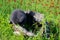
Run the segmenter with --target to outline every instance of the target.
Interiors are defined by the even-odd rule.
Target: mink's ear
[[[31,11],[30,10],[29,15],[34,16],[35,14],[35,12]]]
[[[31,12],[29,11],[24,11],[25,14],[29,14]]]

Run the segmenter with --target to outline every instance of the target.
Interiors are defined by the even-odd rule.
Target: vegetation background
[[[45,19],[49,22],[52,21],[52,24],[50,24],[51,33],[50,34],[51,38],[50,36],[50,40],[60,40],[60,0],[0,0],[0,40],[49,40],[40,36],[39,37],[39,33],[37,36],[33,37],[24,37],[23,35],[17,36],[13,34],[13,31],[11,27],[12,25],[9,24],[10,15],[13,10],[16,9],[29,10],[31,10],[42,13],[45,15]]]

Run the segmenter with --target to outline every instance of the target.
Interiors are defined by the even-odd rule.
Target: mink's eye
[[[12,24],[11,20],[9,23],[10,24]]]

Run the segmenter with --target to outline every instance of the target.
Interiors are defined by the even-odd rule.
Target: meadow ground
[[[9,24],[10,15],[13,10],[16,9],[28,10],[32,10],[38,12],[39,12],[45,15],[45,18],[48,22],[53,21],[53,25],[50,25],[51,32],[50,35],[50,37],[51,35],[50,40],[60,40],[60,30],[59,32],[60,28],[60,0],[0,0],[0,40],[49,40],[44,37],[39,36],[39,32],[37,35],[38,36],[32,37],[25,37],[22,35],[18,36],[20,35],[17,36],[13,34],[13,31],[11,27],[13,26]],[[54,36],[54,37],[53,38],[53,36]]]

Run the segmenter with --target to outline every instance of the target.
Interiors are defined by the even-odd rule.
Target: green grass
[[[9,24],[10,15],[13,10],[16,9],[29,10],[31,10],[42,13],[45,15],[45,20],[49,21],[47,22],[53,21],[53,24],[50,24],[51,30],[50,36],[51,36],[50,40],[60,40],[60,0],[43,0],[45,1],[41,0],[0,0],[0,40],[47,40],[47,39],[40,36],[39,37],[39,33],[38,32],[37,36],[33,37],[25,37],[22,35],[18,36],[20,35],[17,36],[13,34],[13,31],[11,27],[13,26]],[[53,32],[53,33],[52,34],[52,32]],[[55,33],[54,34],[54,32],[55,32]],[[58,35],[57,36],[57,34],[58,34]],[[53,36],[54,36],[54,37],[53,38]]]

